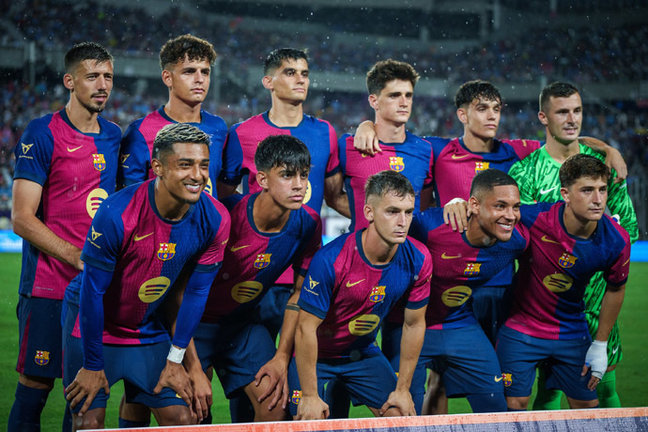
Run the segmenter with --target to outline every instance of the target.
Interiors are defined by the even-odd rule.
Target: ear
[[[365,217],[368,222],[373,222],[374,218],[374,210],[372,206],[366,203],[365,203],[363,208],[363,212]]]
[[[163,166],[162,162],[158,159],[154,157],[151,161],[151,166],[152,170],[156,176],[160,177],[163,173]]]
[[[466,108],[461,107],[457,109],[456,113],[457,117],[461,123],[465,125],[466,124],[468,123],[467,110]]]
[[[569,192],[567,188],[563,187],[561,187],[560,191],[562,198],[565,202],[568,206],[570,202],[569,196]]]
[[[377,110],[377,99],[378,99],[377,95],[373,94],[370,94],[368,97],[368,101],[372,109]]]
[[[468,210],[469,208],[471,214],[476,215],[480,214],[479,213],[480,207],[480,203],[476,197],[472,195],[469,199],[468,204]]]
[[[65,73],[63,77],[63,81],[65,88],[66,88],[71,91],[75,90],[74,89],[74,79],[72,75],[68,73]]]
[[[169,70],[165,69],[163,69],[161,73],[161,77],[164,84],[169,88],[171,88],[172,84],[172,74]]]
[[[256,175],[256,178],[257,182],[262,189],[267,190],[268,188],[268,177],[265,171],[258,171]]]
[[[265,89],[269,90],[273,90],[273,84],[272,86],[273,76],[268,75],[264,75],[262,79],[262,84]]]
[[[538,118],[542,125],[543,124],[545,126],[549,125],[548,124],[547,116],[546,115],[543,111],[539,111],[538,114]]]

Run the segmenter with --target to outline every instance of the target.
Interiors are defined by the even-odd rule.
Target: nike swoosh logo
[[[550,239],[544,235],[543,235],[541,239],[541,241],[549,243],[557,244],[561,244],[560,243]]]
[[[446,255],[445,251],[441,256],[442,259],[454,259],[461,258],[461,255],[452,256],[450,255]]]
[[[619,348],[617,347],[616,347],[612,350],[611,355],[615,355],[617,352]]]
[[[559,186],[553,186],[555,187],[546,190],[544,189],[540,189],[539,193],[542,195],[546,194],[556,189]]]
[[[233,247],[230,248],[231,252],[235,252],[242,249],[249,247],[251,245],[245,245],[241,246]]]
[[[627,260],[623,263],[623,267],[624,266],[630,262],[630,258],[627,259],[629,260]]]
[[[455,160],[460,159],[461,159],[471,156],[467,154],[465,155],[458,155],[454,154],[450,157]]]
[[[495,376],[494,379],[495,382],[499,382],[502,381],[503,377],[500,376],[500,377]]]
[[[154,232],[141,236],[135,235],[134,240],[136,242],[138,242],[154,234],[153,233]]]
[[[364,281],[366,279],[361,279],[363,280],[360,280],[356,282],[352,283],[349,281],[347,281],[346,285],[347,287],[351,287],[356,285]]]
[[[74,152],[82,148],[84,146],[81,146],[73,148],[67,147],[67,151],[70,152]]]

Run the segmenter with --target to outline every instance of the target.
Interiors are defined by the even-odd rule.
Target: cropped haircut
[[[185,57],[189,60],[207,60],[211,66],[216,59],[217,55],[212,44],[206,40],[197,37],[190,34],[185,34],[169,40],[162,46],[159,56],[160,65],[163,70],[169,66],[184,61]]]
[[[546,106],[549,101],[551,97],[568,97],[574,94],[579,94],[578,88],[571,84],[566,82],[553,82],[544,87],[541,92],[539,98],[539,110],[545,113]]]
[[[311,158],[309,150],[303,142],[294,136],[286,135],[270,135],[260,142],[257,148],[254,159],[257,171],[269,172],[273,167],[284,167],[291,172],[306,172],[310,171]]]
[[[496,101],[502,104],[502,98],[498,89],[490,82],[482,80],[474,80],[463,83],[459,88],[455,96],[455,105],[457,109],[470,104],[476,99],[483,99],[489,101]]]
[[[479,200],[481,200],[484,194],[493,190],[497,186],[513,186],[518,187],[517,182],[511,176],[504,172],[496,169],[488,169],[478,173],[473,179],[472,184],[471,182],[470,196],[474,196]]]
[[[391,59],[377,62],[366,75],[366,83],[369,94],[378,95],[389,81],[398,80],[409,81],[414,88],[420,76],[411,65],[405,62],[398,61]]]
[[[113,57],[106,48],[99,44],[94,42],[82,42],[75,45],[67,51],[64,60],[64,64],[66,73],[73,73],[78,64],[85,60],[94,60],[99,63],[102,63],[108,61],[113,63]]]
[[[410,182],[403,174],[390,170],[384,170],[369,177],[365,185],[365,202],[368,202],[370,196],[382,197],[388,193],[393,193],[399,197],[404,197],[408,195],[415,197],[415,192]]]
[[[275,49],[268,54],[264,61],[264,75],[268,75],[275,70],[279,68],[285,60],[295,60],[304,59],[308,64],[308,58],[307,51],[291,48],[282,48],[280,49]]]
[[[610,176],[610,171],[606,164],[594,156],[578,153],[568,158],[561,166],[559,172],[559,176],[562,187],[567,188],[574,184],[577,180],[583,177],[589,177],[595,179],[603,179],[606,183]]]
[[[165,157],[173,152],[173,145],[177,143],[188,143],[203,144],[209,147],[211,145],[211,141],[208,135],[198,128],[186,123],[173,123],[165,126],[158,132],[154,141],[153,146],[152,158],[162,161]]]

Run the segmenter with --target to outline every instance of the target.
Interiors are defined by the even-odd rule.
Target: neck
[[[187,212],[191,205],[188,203],[179,201],[172,196],[160,181],[156,178],[154,192],[154,199],[156,207],[160,216],[167,220],[176,221],[181,220]]]
[[[466,238],[471,245],[477,247],[487,247],[493,245],[498,240],[488,235],[482,230],[477,221],[475,217],[470,217],[468,224],[468,229],[466,232]]]
[[[397,124],[389,122],[383,121],[377,118],[375,120],[375,129],[378,139],[384,143],[401,143],[405,141],[406,137],[406,131],[405,124]]]
[[[545,144],[545,148],[549,155],[557,162],[561,164],[568,158],[573,155],[580,153],[580,148],[578,140],[575,140],[569,143],[565,144],[556,140],[547,129],[547,139]]]
[[[184,123],[201,123],[201,110],[202,104],[198,103],[194,105],[189,105],[170,94],[168,102],[164,107],[165,112],[173,121]]]
[[[493,151],[494,143],[494,139],[481,137],[474,135],[467,131],[464,131],[463,140],[464,144],[468,149],[473,152],[484,153],[489,153]]]
[[[587,220],[580,217],[573,213],[568,205],[565,205],[565,209],[563,215],[563,221],[566,231],[573,236],[585,239],[589,238],[594,232],[598,225],[598,221]]]
[[[72,97],[65,108],[69,120],[78,130],[84,133],[100,133],[100,127],[97,120],[98,116],[98,113],[89,111],[84,107],[77,103]]]
[[[272,106],[268,114],[270,121],[274,124],[281,127],[294,127],[299,125],[303,118],[303,105],[301,102],[297,103],[291,103],[279,100],[273,97]]]
[[[390,244],[384,241],[378,234],[371,223],[368,228],[364,230],[361,237],[363,250],[365,255],[372,265],[382,265],[387,264],[391,261],[398,249],[398,244]]]
[[[277,205],[273,199],[265,189],[257,197],[253,206],[253,218],[255,225],[259,231],[267,233],[272,233],[281,231],[289,219],[291,210]]]

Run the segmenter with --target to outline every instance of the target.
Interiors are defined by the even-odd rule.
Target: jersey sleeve
[[[352,136],[348,134],[344,134],[338,139],[337,144],[337,152],[339,159],[339,165],[343,175],[346,171],[346,147],[347,139]]]
[[[534,194],[533,176],[531,172],[528,172],[528,168],[532,168],[532,164],[526,163],[523,161],[518,161],[512,165],[508,173],[517,183],[518,185],[520,196],[520,200],[522,204],[531,204],[535,203]]]
[[[541,147],[542,143],[536,140],[520,139],[516,139],[512,140],[505,140],[513,149],[516,154],[519,158],[521,160],[525,158],[535,151]]]
[[[147,180],[150,166],[150,152],[146,142],[138,127],[141,122],[137,121],[129,126],[121,141],[120,153],[117,183],[118,187],[124,187]]]
[[[53,150],[54,143],[52,134],[45,125],[43,119],[38,119],[30,122],[15,149],[15,164],[14,179],[27,179],[44,186],[49,173]]]
[[[627,184],[625,180],[620,183],[615,183],[616,173],[614,170],[608,184],[608,200],[607,204],[613,216],[619,223],[629,234],[631,243],[635,242],[639,236],[637,217],[634,209],[633,204],[627,189]]]
[[[95,267],[104,271],[112,272],[116,265],[122,246],[124,235],[124,230],[123,223],[121,219],[121,211],[115,211],[113,208],[113,201],[109,198],[103,202],[96,213],[89,231],[82,251],[81,258],[84,263],[89,263]]]
[[[415,281],[409,292],[406,308],[411,309],[419,309],[428,304],[430,293],[430,283],[433,267],[433,261],[429,252],[425,246],[421,244],[418,249],[423,255],[423,262],[420,271],[415,277]]]
[[[430,149],[428,169],[424,180],[423,189],[430,187],[434,185],[434,150],[431,143],[427,140],[423,140],[429,143]]]
[[[301,254],[298,255],[293,265],[293,270],[301,275],[306,275],[307,271],[314,256],[321,246],[322,232],[322,225],[320,217],[313,211],[308,213],[313,217],[315,223],[313,228],[311,231],[311,235],[309,240]]]
[[[221,172],[219,176],[219,180],[224,183],[231,185],[236,185],[240,184],[242,177],[243,153],[237,132],[238,124],[231,127],[226,139],[223,152],[223,164]]]
[[[301,289],[298,305],[304,310],[314,315],[323,320],[326,316],[330,307],[331,300],[335,282],[335,273],[333,267],[333,263],[326,259],[327,255],[324,250],[320,250],[313,258],[305,279]]]
[[[629,272],[630,257],[631,245],[629,237],[627,233],[621,233],[624,235],[625,243],[620,253],[612,265],[604,273],[604,279],[610,284],[614,286],[620,286],[625,284],[627,280]]]
[[[207,249],[199,257],[195,271],[202,272],[212,272],[218,268],[222,262],[230,233],[231,225],[230,215],[221,203],[210,197],[209,199],[215,204],[220,216],[220,221],[219,226],[214,236]]]
[[[327,122],[325,122],[328,127],[329,145],[330,153],[326,169],[325,178],[335,174],[341,170],[338,144],[337,135],[333,127]]]

